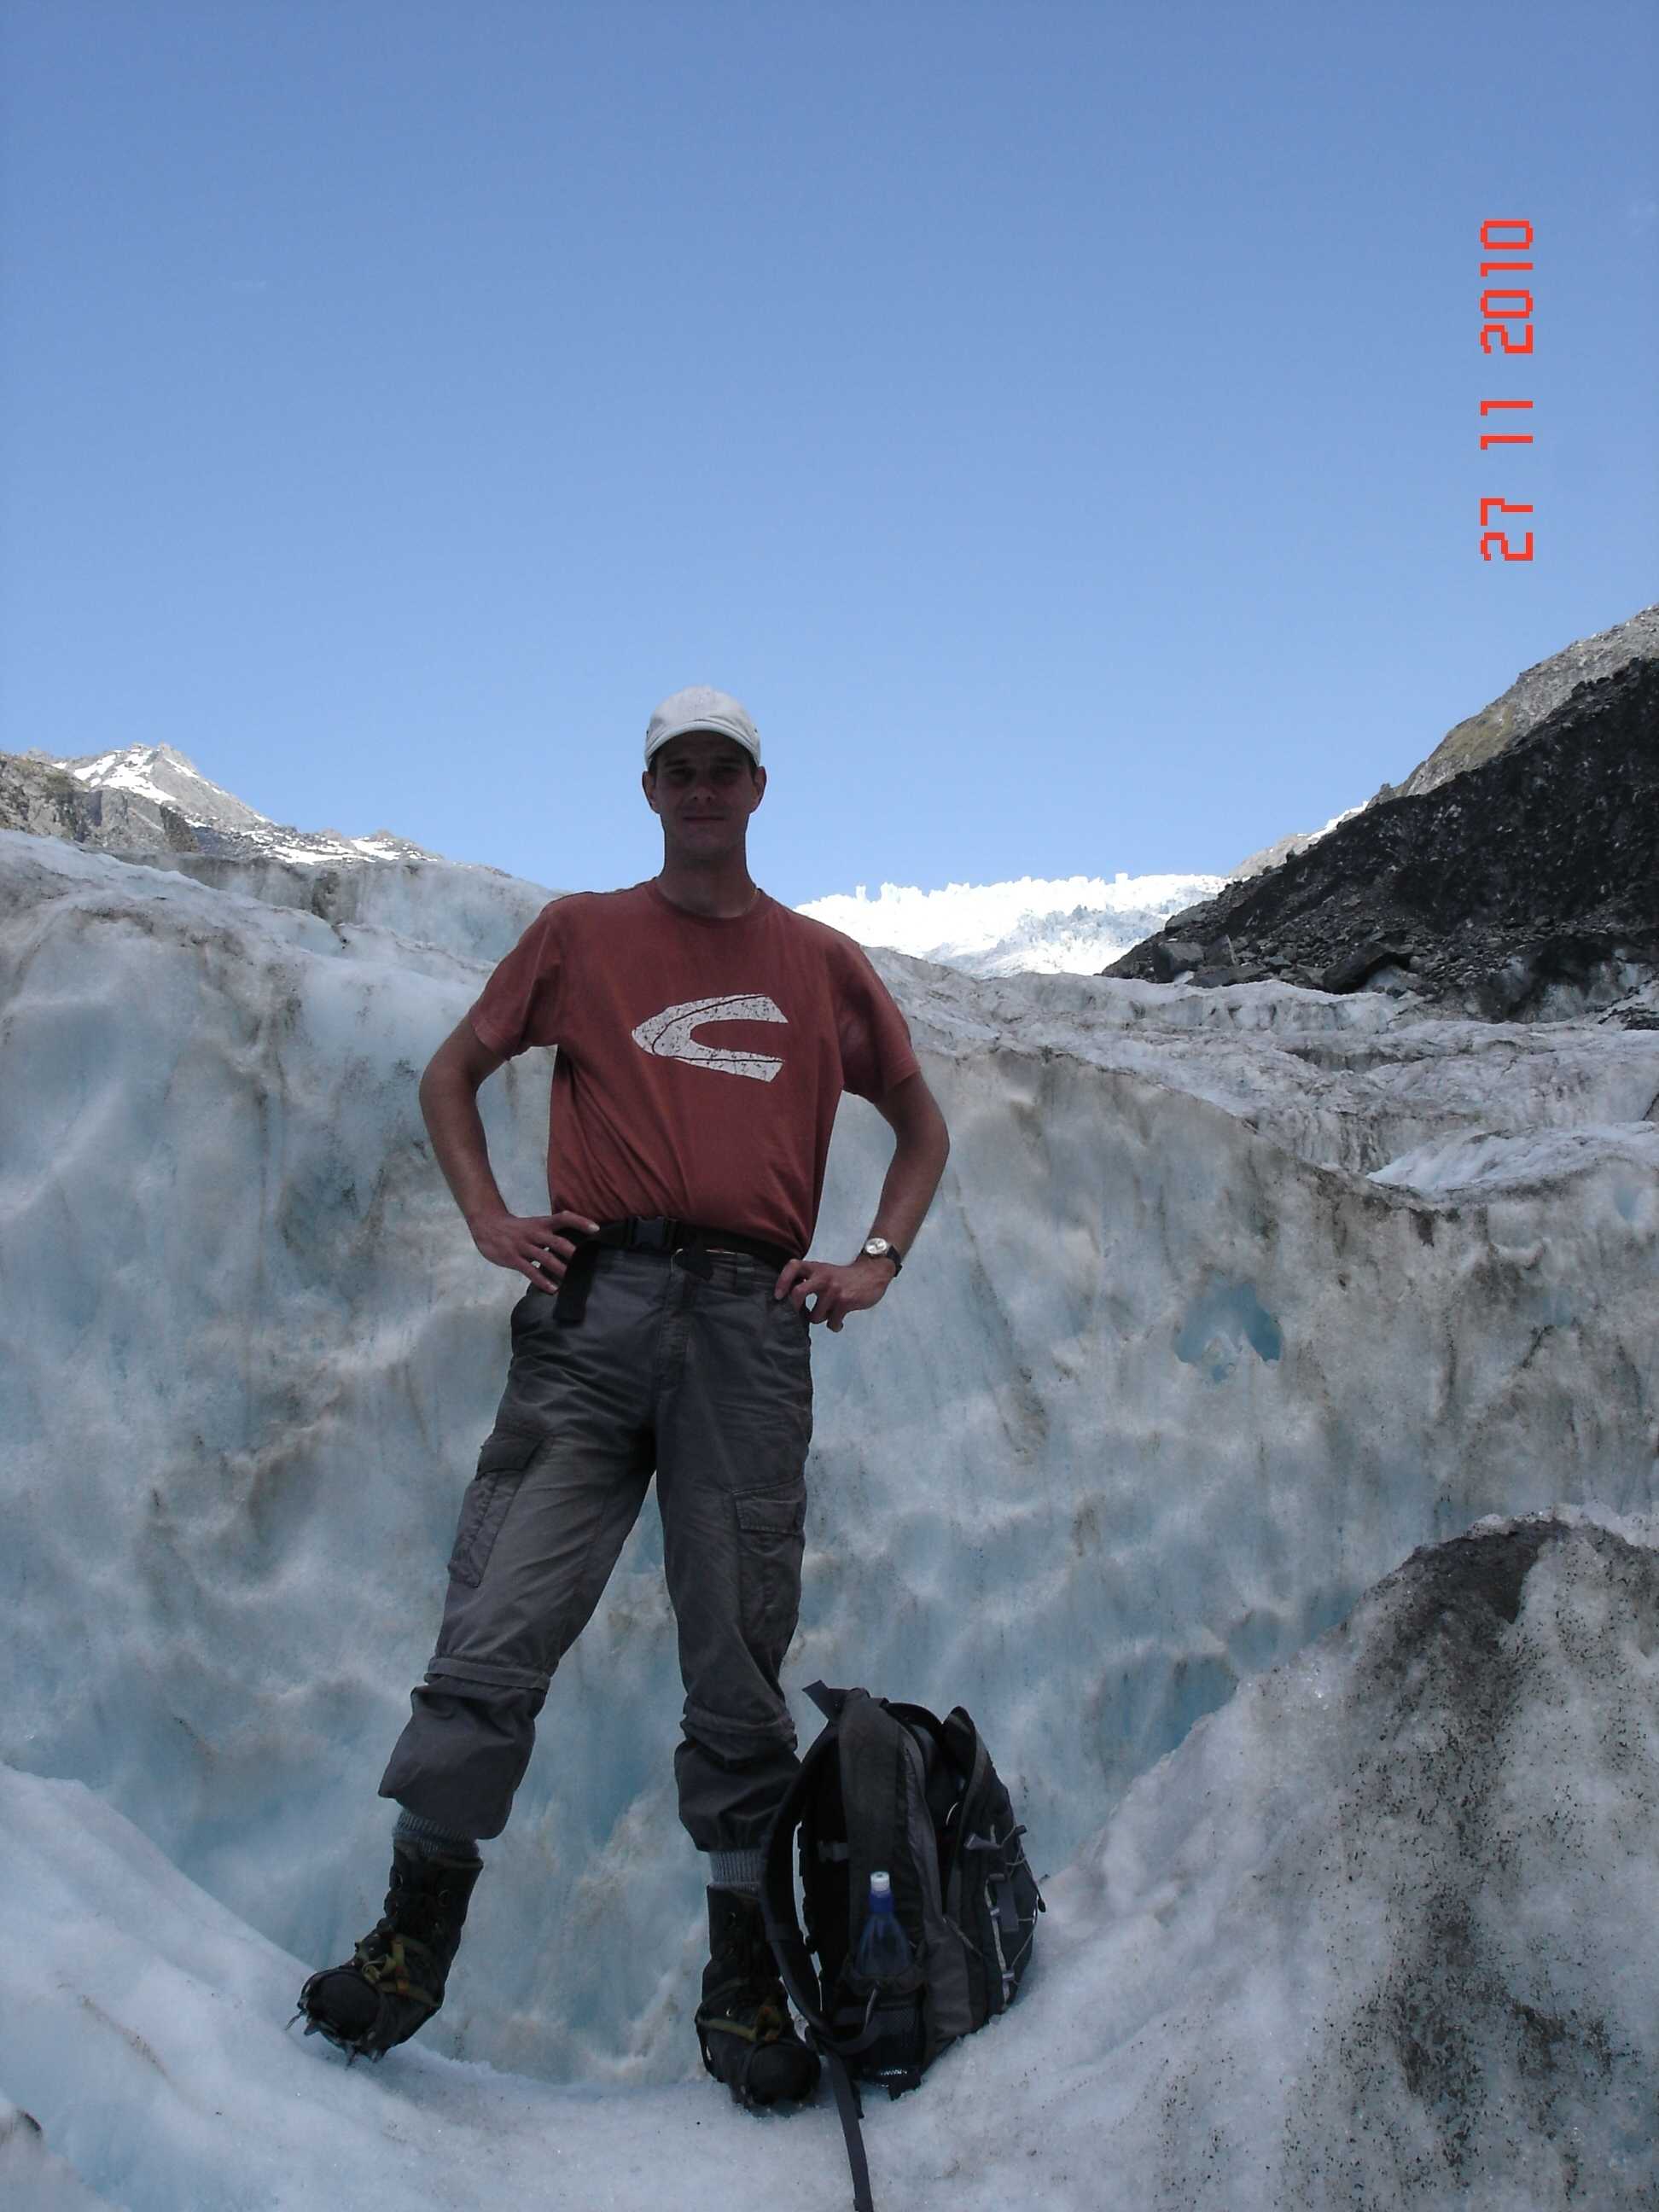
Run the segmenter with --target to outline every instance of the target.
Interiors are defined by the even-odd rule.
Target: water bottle
[[[915,2082],[921,2050],[920,1992],[890,1992],[893,1983],[908,1974],[914,1964],[913,1948],[895,1911],[889,1872],[872,1873],[866,1915],[854,1960],[858,1975],[877,1986],[872,2021],[880,2030],[863,2063],[869,2075],[884,2083],[892,2097]]]
[[[913,1964],[913,1948],[896,1914],[889,1872],[875,1870],[871,1876],[866,1916],[855,1954],[855,1966],[861,1976],[879,1984],[903,1976]]]

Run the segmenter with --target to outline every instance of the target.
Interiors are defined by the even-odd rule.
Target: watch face
[[[888,1240],[881,1237],[873,1237],[866,1241],[863,1249],[870,1256],[887,1256],[892,1249]]]

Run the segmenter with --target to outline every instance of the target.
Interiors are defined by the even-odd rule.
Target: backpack
[[[830,2070],[847,2142],[859,2212],[872,2212],[854,2080],[880,2083],[893,2098],[915,2087],[940,2051],[1012,2004],[1031,1955],[1036,1914],[1046,1909],[1023,1849],[1010,1798],[968,1713],[959,1705],[942,1722],[927,1709],[815,1683],[805,1691],[827,1718],[774,1820],[765,1842],[762,1892],[766,1928],[788,1995]],[[878,1984],[864,1978],[855,1965],[874,1870],[889,1872],[896,1914],[909,1943],[913,1963],[902,1976]],[[797,1917],[794,1874],[799,1863],[805,1926]]]

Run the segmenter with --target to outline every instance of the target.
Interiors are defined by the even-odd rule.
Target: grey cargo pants
[[[532,1752],[534,1726],[557,1664],[592,1616],[655,1472],[685,1700],[675,1765],[681,1820],[701,1851],[756,1848],[797,1769],[794,1730],[778,1676],[798,1619],[805,1502],[804,1468],[811,1431],[811,1325],[789,1300],[772,1297],[776,1268],[749,1255],[708,1254],[706,1279],[660,1252],[600,1249],[580,1322],[561,1322],[556,1296],[529,1287],[511,1313],[512,1356],[506,1392],[462,1504],[438,1644],[379,1790],[452,1832],[489,1838],[501,1832]]]

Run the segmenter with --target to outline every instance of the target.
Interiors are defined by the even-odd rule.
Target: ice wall
[[[170,852],[146,856],[142,865],[179,874],[210,888],[243,895],[265,904],[309,913],[331,926],[370,927],[388,936],[495,965],[556,891],[488,866],[436,859],[340,857],[320,864],[273,853],[228,856]]]
[[[1200,1716],[1332,1623],[1419,1543],[1566,1499],[1632,1512],[1654,1503],[1659,1035],[1569,1024],[1517,1030],[1430,1020],[1409,1003],[1259,987],[1210,994],[1069,976],[979,981],[885,959],[954,1133],[948,1181],[904,1275],[878,1311],[814,1344],[818,1401],[803,1629],[788,1668],[933,1704],[967,1703],[1024,1802],[1039,1872],[1058,1869]],[[0,1757],[34,1774],[82,1780],[262,1935],[314,1963],[343,1955],[379,1905],[389,1816],[374,1786],[431,1645],[456,1504],[500,1393],[516,1282],[476,1255],[427,1150],[415,1096],[419,1070],[488,969],[410,931],[338,921],[15,833],[0,836],[0,1114],[5,1649]],[[670,2081],[687,2069],[702,1871],[677,1826],[668,1771],[680,1696],[650,1505],[602,1609],[553,1687],[532,1771],[477,1895],[465,1954],[432,2045],[555,2078]],[[508,1202],[539,1210],[548,1056],[528,1054],[486,1085],[480,1102]],[[851,1251],[866,1227],[889,1140],[873,1112],[848,1101],[839,1129],[817,1248]]]

